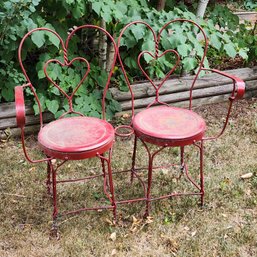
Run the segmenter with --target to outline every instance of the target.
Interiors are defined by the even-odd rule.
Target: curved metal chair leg
[[[104,181],[106,181],[106,186],[109,187],[109,184],[107,180],[106,179],[106,169],[105,165],[104,161],[105,163],[104,153],[102,154],[101,155],[102,158],[100,158],[101,162],[103,175]]]
[[[49,161],[48,164],[52,177],[52,186],[53,204],[53,215],[52,213],[53,220],[52,227],[50,233],[50,237],[53,238],[59,238],[58,228],[57,219],[58,212],[57,203],[57,182],[56,178],[57,170],[59,166],[58,165],[55,169],[51,161]]]
[[[115,224],[117,219],[116,209],[116,205],[114,193],[114,189],[112,177],[111,159],[112,155],[112,149],[110,149],[109,152],[109,158],[107,160],[108,173],[109,181],[109,185],[111,196],[113,209],[113,213]]]
[[[151,192],[152,179],[153,163],[153,156],[149,155],[148,170],[148,184],[147,188],[146,203],[146,209],[144,215],[145,219],[148,215],[149,216],[151,201],[150,202]]]
[[[201,141],[200,148],[200,179],[201,195],[201,206],[203,206],[204,202],[204,181],[203,166],[203,156],[204,150],[203,141]]]
[[[114,193],[114,189],[112,175],[111,163],[112,153],[112,147],[109,151],[108,159],[106,156],[105,158],[103,154],[96,155],[101,159],[102,167],[103,167],[104,187],[104,192],[105,194],[108,198],[111,203],[113,211],[114,218],[114,222],[116,222],[116,203]],[[109,187],[110,194],[108,193],[106,189],[107,185],[107,180],[105,168],[105,164],[104,162],[108,163],[107,164],[108,177],[109,183],[108,187]]]
[[[49,160],[47,163],[47,176],[46,183],[47,191],[48,195],[52,195],[51,188],[51,169],[50,165],[51,161]]]
[[[131,175],[130,181],[132,185],[133,182],[135,170],[135,164],[136,156],[137,140],[138,139],[136,135],[135,136],[134,141],[134,145],[132,159]]]
[[[181,150],[180,153],[180,158],[181,172],[183,172],[184,168],[184,146],[181,146],[180,149]]]
[[[164,146],[160,148],[152,154],[151,154],[150,150],[145,142],[141,139],[140,139],[142,143],[146,149],[148,154],[148,176],[146,197],[146,209],[144,214],[144,218],[145,217],[149,216],[150,211],[151,199],[151,191],[152,179],[153,165],[154,157],[160,152],[167,147],[165,146]]]

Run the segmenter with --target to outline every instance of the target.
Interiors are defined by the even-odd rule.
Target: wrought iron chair
[[[74,29],[69,35],[64,43],[63,39],[54,31],[47,28],[37,28],[32,30],[25,35],[22,40],[19,47],[18,54],[19,62],[27,83],[21,86],[16,86],[15,90],[16,112],[17,124],[21,131],[21,135],[22,145],[26,159],[32,163],[46,162],[47,166],[47,180],[46,182],[48,193],[52,193],[53,199],[53,221],[52,232],[57,233],[57,217],[59,213],[57,205],[57,184],[61,183],[83,181],[101,176],[103,177],[103,191],[110,203],[105,205],[78,209],[78,210],[62,212],[62,215],[73,214],[83,211],[90,210],[111,209],[116,220],[116,207],[111,165],[112,151],[115,131],[112,125],[106,121],[106,107],[105,100],[108,88],[117,56],[117,46],[111,35],[105,30],[97,26],[91,25],[84,25]],[[84,29],[88,29],[97,31],[106,35],[108,39],[114,46],[115,53],[111,68],[105,85],[102,97],[102,118],[87,117],[73,109],[73,100],[76,93],[83,85],[90,71],[90,65],[87,59],[79,56],[69,60],[69,53],[68,55],[69,44],[75,33]],[[28,74],[24,66],[24,62],[22,56],[24,43],[27,38],[38,31],[47,31],[47,33],[51,33],[59,39],[62,56],[63,60],[57,59],[51,59],[46,61],[44,67],[44,73],[50,85],[56,87],[60,94],[68,103],[68,110],[64,113],[56,120],[44,125],[43,120],[42,110],[39,98]],[[24,88],[29,88],[35,98],[39,108],[40,124],[40,130],[38,134],[38,143],[46,158],[38,160],[32,160],[27,152],[25,144],[25,123]],[[57,172],[62,165],[68,161],[73,160],[82,160],[95,157],[99,158],[101,162],[102,174],[79,179],[57,180]],[[60,81],[55,80],[49,75],[48,68],[49,65],[58,65],[62,67],[74,67],[74,62],[86,68],[81,76],[81,80],[74,87],[73,92],[65,92],[60,85]]]
[[[204,174],[203,170],[204,148],[204,142],[208,140],[212,140],[216,139],[222,135],[228,123],[232,105],[235,100],[240,98],[244,95],[245,87],[245,83],[240,79],[217,70],[204,68],[204,61],[206,56],[208,44],[207,36],[202,28],[193,21],[184,19],[176,19],[165,24],[160,30],[157,35],[152,27],[145,22],[141,21],[135,21],[128,24],[122,30],[118,39],[118,46],[119,50],[118,57],[123,73],[131,95],[132,115],[131,125],[117,128],[117,134],[122,136],[121,129],[128,129],[126,136],[134,133],[135,137],[134,142],[134,149],[132,157],[131,180],[135,177],[139,177],[138,174],[140,168],[136,167],[137,143],[139,139],[147,152],[148,158],[148,174],[147,183],[144,183],[144,197],[137,201],[146,200],[145,216],[149,215],[150,205],[151,201],[175,196],[190,195],[196,195],[200,196],[202,206],[204,201]],[[180,64],[180,56],[177,49],[161,49],[162,45],[161,40],[170,37],[176,38],[174,27],[185,26],[190,28],[195,38],[199,37],[203,42],[203,50],[199,60],[198,68],[192,84],[189,89],[187,98],[188,102],[188,109],[183,108],[173,107],[162,101],[161,89],[167,79],[173,74]],[[211,71],[231,79],[233,87],[229,101],[229,106],[224,125],[220,133],[211,137],[206,137],[206,123],[204,119],[192,110],[193,96],[193,89],[201,71]],[[145,26],[148,30],[149,34],[153,37],[154,47],[150,50],[143,49],[137,56],[137,64],[141,75],[150,83],[153,88],[154,95],[152,100],[145,109],[136,114],[134,106],[135,97],[130,82],[120,51],[122,48],[122,41],[133,25]],[[179,178],[184,174],[186,180],[190,182],[194,189],[189,192],[171,192],[164,195],[153,197],[151,194],[154,161],[157,155],[163,150],[169,147],[179,147],[180,151],[180,160],[179,167],[181,172]],[[149,74],[143,66],[143,59],[146,55],[154,61],[171,54],[172,67],[167,70],[163,80],[157,81],[151,78]],[[190,145],[196,146],[199,150],[200,156],[199,174],[197,179],[193,179],[190,175],[184,156],[185,147]],[[150,148],[151,144],[158,147],[153,152]],[[122,202],[131,202],[137,199],[133,199]],[[145,34],[144,40],[149,40]]]

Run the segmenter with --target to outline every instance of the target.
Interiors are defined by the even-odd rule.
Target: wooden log
[[[15,103],[13,102],[9,102],[11,103],[2,103],[0,106],[0,119],[5,118],[14,117],[16,116]],[[25,108],[26,114],[29,115],[33,114],[34,112],[32,108],[32,104],[30,103],[26,103]]]
[[[12,128],[17,127],[16,123],[16,119],[15,117],[11,117],[9,118],[4,118],[0,120],[0,129]],[[32,125],[39,124],[39,116],[37,115],[38,116],[32,115],[28,115],[30,116],[26,116],[26,125]],[[43,113],[43,118],[44,122],[48,122],[52,120],[53,120],[54,117],[53,114],[49,113]]]
[[[166,81],[162,87],[159,92],[160,95],[164,94],[188,91],[192,84],[194,76],[188,76],[184,77],[171,79]],[[209,87],[231,83],[231,81],[229,78],[219,75],[215,73],[210,73],[212,74],[208,74],[201,78],[198,78],[194,87],[194,89],[204,88]],[[144,83],[136,84],[131,85],[134,95],[135,99],[146,97],[153,96],[155,95],[155,91],[152,85],[148,82]],[[257,79],[257,66],[251,68],[245,68],[225,71],[229,74],[237,76],[243,80],[248,81]],[[119,101],[123,101],[127,100],[131,98],[130,92],[122,92],[115,88],[111,88],[110,90],[115,100]],[[156,83],[157,85],[161,82],[157,81]]]
[[[228,84],[226,85],[216,86],[214,87],[197,89],[193,90],[193,97],[194,99],[206,97],[210,96],[221,95],[232,92],[233,88],[233,84]],[[169,94],[161,95],[159,99],[164,102],[168,103],[181,102],[179,101],[189,100],[189,91],[185,92],[181,92]],[[151,103],[155,100],[155,97],[149,97],[147,98],[139,99],[135,99],[134,102],[135,109],[145,107]],[[256,84],[257,86],[257,80],[253,80],[255,81],[251,81],[247,82],[247,90],[251,91],[252,90],[257,89]],[[121,102],[121,106],[122,110],[127,110],[131,109],[132,105],[131,104],[131,100],[127,101]]]
[[[219,95],[206,97],[195,99],[192,100],[193,109],[197,107],[211,104],[215,104],[224,102],[228,102],[228,99],[231,94],[225,94],[223,95]],[[184,101],[181,101],[173,103],[172,102],[172,106],[177,107],[184,108],[188,108],[189,104],[188,100]],[[245,93],[244,98],[247,99],[257,96],[257,89],[255,88],[254,90],[248,91]],[[116,113],[115,117],[120,117],[124,115],[125,114],[131,114],[131,110],[125,110],[127,111],[123,111]],[[145,109],[146,108],[135,108],[135,113],[137,113]]]
[[[40,125],[29,125],[25,127],[25,135],[28,135],[38,132],[40,128]],[[18,128],[12,128],[10,129],[11,135],[11,136],[16,137],[20,137],[21,133],[21,130]]]
[[[242,21],[246,20],[250,22],[251,22],[252,25],[254,25],[257,20],[257,12],[251,11],[245,11],[241,12],[234,12],[234,15],[235,13],[238,17],[239,16],[240,21]]]
[[[212,73],[198,79],[193,92],[193,97],[197,99],[193,101],[193,105],[199,105],[209,103],[214,103],[217,101],[226,101],[229,95],[228,92],[231,92],[232,88],[231,80],[225,77]],[[168,102],[175,106],[186,107],[188,106],[189,93],[188,90],[192,84],[193,76],[186,76],[188,77],[175,78],[166,82],[160,91],[160,100]],[[256,89],[257,91],[257,66],[250,68],[244,68],[235,70],[225,71],[227,73],[238,76],[246,81],[247,87],[247,92],[246,96],[257,96]],[[154,100],[155,93],[150,83],[133,84],[132,87],[135,94],[135,108],[139,109],[144,107]],[[9,127],[12,128],[16,128],[15,107],[15,103],[5,103],[0,105],[0,130],[3,130]],[[118,89],[114,88],[111,90],[115,99],[121,102],[122,110],[127,112],[131,107],[131,97],[129,92],[120,92]],[[26,104],[26,118],[27,120],[26,127],[39,124],[39,120],[38,116],[34,116],[31,102]],[[53,115],[49,114],[44,114],[44,121],[48,122],[53,119]]]

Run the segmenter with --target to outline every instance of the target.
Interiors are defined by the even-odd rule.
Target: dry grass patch
[[[74,216],[60,217],[60,227],[61,237],[59,241],[49,239],[49,230],[51,226],[51,199],[47,196],[44,184],[46,173],[44,164],[36,165],[31,165],[25,162],[20,143],[15,139],[0,145],[0,171],[1,175],[0,186],[1,199],[0,206],[0,256],[106,256],[257,256],[257,111],[257,100],[241,102],[237,104],[225,135],[217,141],[206,144],[205,153],[205,187],[206,195],[204,208],[198,207],[199,197],[185,197],[159,201],[152,204],[151,217],[145,220],[141,218],[144,211],[144,202],[118,206],[118,214],[119,224],[115,226],[111,223],[112,217],[111,211],[93,212],[87,212]],[[60,205],[61,209],[77,207],[87,204],[92,205],[96,202],[106,201],[102,193],[101,178],[88,184],[81,183],[74,186],[66,185],[58,186]],[[132,140],[124,141],[117,140],[113,158],[113,170],[119,170],[129,167],[133,146]],[[114,176],[116,188],[116,196],[120,199],[132,196],[142,196],[142,191],[137,181],[130,187],[128,173]],[[85,173],[84,166],[89,167],[89,174],[97,173],[100,163],[96,160],[91,161],[70,162],[59,171],[59,177],[76,176]],[[154,172],[154,193],[165,191],[178,187],[189,190],[190,186],[186,183],[179,184],[171,183],[170,171],[159,170]],[[203,107],[197,110],[208,119],[210,130],[214,131],[218,128],[224,112],[224,105],[213,105],[209,107]],[[197,149],[192,147],[186,147],[186,154],[190,170],[193,176],[197,177],[198,159]],[[178,150],[167,150],[156,160],[157,164],[169,159],[178,160]],[[141,145],[137,161],[138,166],[146,165],[146,156]],[[28,142],[33,155],[38,156],[33,139]],[[249,172],[253,173],[253,177],[242,180],[241,175]]]

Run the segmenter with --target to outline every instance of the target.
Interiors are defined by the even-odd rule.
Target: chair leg
[[[131,173],[131,177],[130,179],[132,185],[134,177],[135,169],[135,165],[136,155],[137,141],[137,137],[135,134],[134,142],[134,146],[132,158],[132,162]]]
[[[180,152],[180,158],[181,172],[183,172],[184,168],[184,146],[183,146],[181,147],[180,148],[181,151]]]
[[[53,212],[52,216],[53,218],[53,222],[51,232],[51,237],[55,237],[58,238],[58,232],[57,217],[58,213],[57,202],[57,188],[56,175],[58,167],[54,168],[52,163],[50,161],[50,167],[52,175],[52,184],[53,202]]]
[[[101,157],[103,158],[100,158],[102,167],[103,177],[105,181],[106,179],[106,169],[104,161],[105,159],[104,158],[104,154],[101,154]],[[109,187],[108,181],[106,181],[106,186]]]
[[[117,219],[116,208],[116,204],[114,192],[114,188],[112,176],[111,160],[112,156],[112,149],[110,149],[109,152],[109,158],[107,160],[108,173],[109,181],[109,187],[111,195],[113,209],[113,213],[115,224]]]
[[[146,209],[144,214],[144,218],[145,217],[149,216],[150,210],[151,200],[150,202],[151,196],[151,191],[152,179],[153,163],[153,157],[151,156],[149,156],[148,171],[148,184],[147,188],[146,203]]]
[[[47,164],[47,176],[46,183],[47,191],[48,195],[51,195],[51,166],[50,168],[51,163],[50,162],[52,161],[48,161]]]
[[[201,195],[201,206],[203,206],[204,202],[204,180],[203,165],[203,156],[204,150],[203,141],[201,141],[200,148],[200,179]]]
[[[146,150],[148,155],[148,179],[146,197],[146,208],[144,216],[145,217],[149,216],[150,211],[151,199],[151,195],[152,177],[153,167],[153,163],[155,156],[159,153],[168,146],[164,146],[158,149],[158,150],[151,154],[150,150],[147,145],[144,141],[140,139]]]

